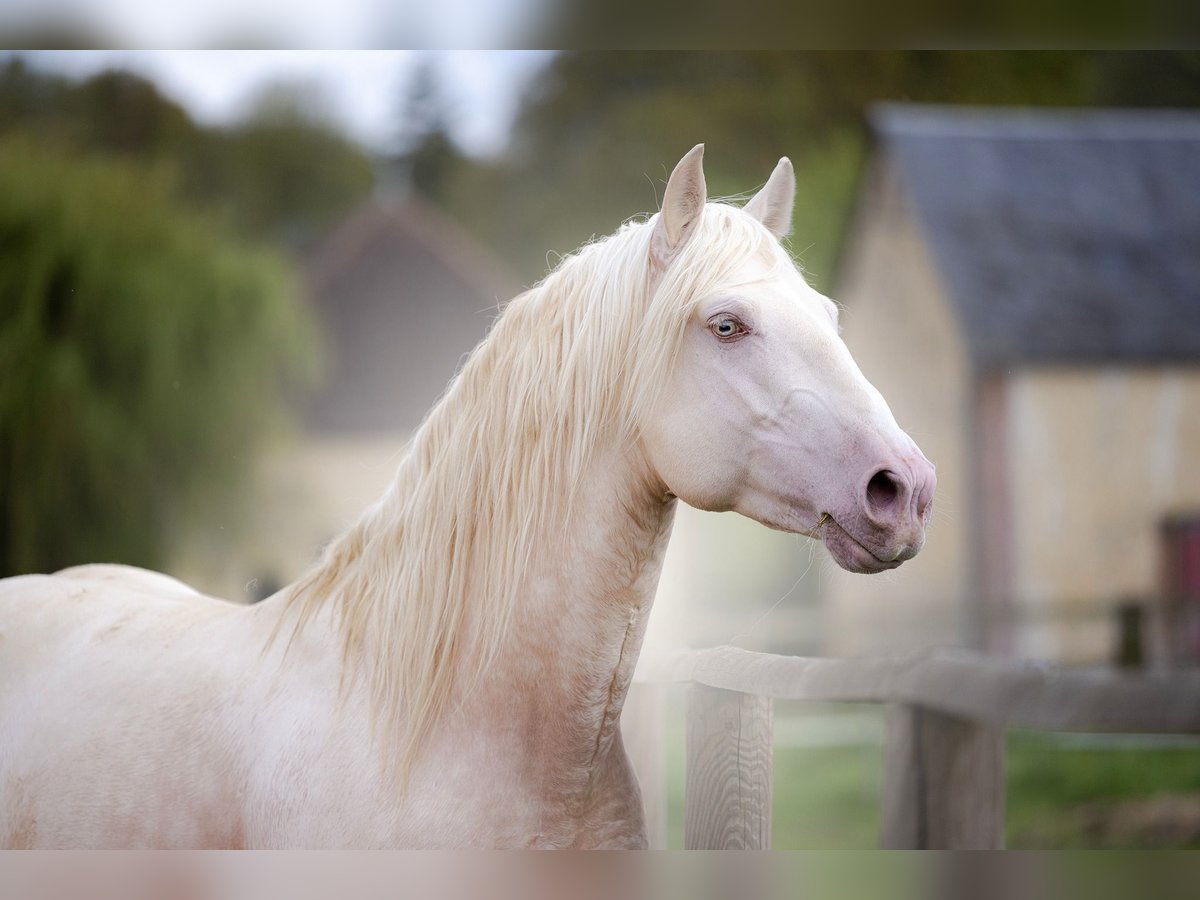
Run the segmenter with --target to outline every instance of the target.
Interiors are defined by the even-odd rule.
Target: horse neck
[[[563,532],[538,550],[505,650],[496,660],[480,700],[480,709],[497,710],[521,723],[523,751],[542,761],[547,771],[571,768],[589,776],[601,764],[611,746],[656,590],[676,502],[667,498],[638,452],[615,445],[596,455],[579,489]],[[552,777],[561,785],[561,770]]]
[[[402,773],[435,732],[453,728],[454,709],[507,734],[524,758],[551,747],[588,768],[607,749],[642,638],[671,519],[671,509],[636,440],[627,440],[631,416],[610,376],[617,363],[608,358],[593,326],[582,338],[577,318],[602,307],[549,284],[514,300],[418,433],[391,489],[353,528],[334,543],[316,568],[285,593],[296,636],[310,620],[322,624],[317,638],[332,631],[343,647],[344,685],[364,683],[371,714],[383,732],[399,735]],[[515,727],[487,717],[506,709]],[[601,297],[618,291],[602,283]]]

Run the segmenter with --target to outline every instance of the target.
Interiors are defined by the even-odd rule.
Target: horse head
[[[934,467],[896,422],[882,395],[864,377],[839,334],[837,305],[810,287],[779,241],[790,229],[795,183],[791,162],[782,158],[764,187],[742,208],[706,202],[701,144],[682,158],[670,177],[661,210],[651,223],[649,267],[657,290],[673,292],[690,310],[667,381],[640,427],[648,462],[669,492],[704,510],[735,511],[774,528],[821,538],[839,565],[853,572],[870,573],[893,569],[923,547],[936,483]]]

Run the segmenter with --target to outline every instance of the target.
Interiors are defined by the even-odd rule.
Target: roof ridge
[[[1200,140],[1200,110],[1184,108],[1071,107],[987,106],[940,104],[912,104],[888,102],[873,105],[868,111],[868,120],[873,130],[882,134],[901,134],[932,137],[986,137],[996,139],[1038,139]]]

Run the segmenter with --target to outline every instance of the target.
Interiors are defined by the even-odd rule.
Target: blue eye
[[[709,328],[718,338],[729,339],[748,333],[746,327],[736,318],[729,316],[720,316],[710,322]]]

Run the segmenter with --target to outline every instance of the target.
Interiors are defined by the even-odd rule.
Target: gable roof
[[[458,225],[412,194],[399,202],[375,202],[364,205],[330,233],[306,260],[306,282],[328,346],[326,379],[308,407],[307,425],[325,433],[413,430],[446,387],[464,356],[482,339],[500,304],[515,295],[520,282]]]
[[[1180,111],[1040,111],[881,104],[871,114],[872,129],[899,173],[963,325],[972,358],[982,370],[1017,364],[1200,361],[1200,114]]]

